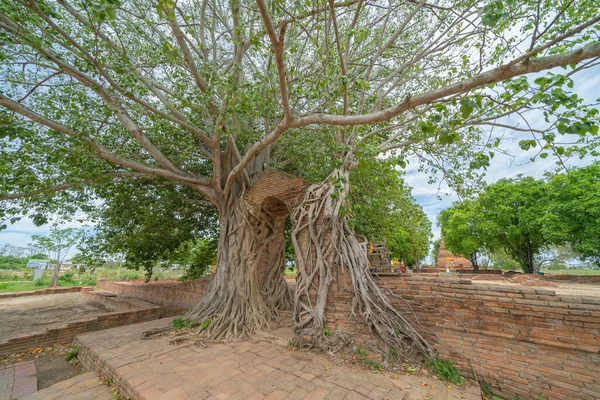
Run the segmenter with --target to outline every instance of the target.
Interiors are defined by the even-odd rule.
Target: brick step
[[[83,399],[106,400],[113,400],[114,397],[110,389],[101,379],[100,375],[96,371],[88,372],[58,383],[29,395],[23,397],[19,397],[19,400],[40,400],[63,399]]]

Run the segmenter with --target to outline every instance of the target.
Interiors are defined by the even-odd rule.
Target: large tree
[[[597,162],[588,166],[553,175],[549,179],[547,187],[548,196],[547,207],[544,219],[544,233],[552,242],[558,245],[568,244],[579,256],[589,259],[596,265],[600,265],[600,166]]]
[[[500,247],[515,260],[519,263],[526,273],[535,273],[539,268],[536,259],[540,252],[548,247],[551,243],[544,231],[544,214],[548,204],[546,183],[542,180],[538,180],[530,177],[519,177],[515,179],[504,178],[486,188],[484,193],[478,199],[480,210],[479,218],[484,219],[485,229],[478,233],[482,238],[490,252]]]
[[[364,273],[367,263],[364,246],[356,240],[347,222],[350,171],[357,165],[357,154],[394,156],[401,165],[411,158],[419,160],[424,169],[443,171],[445,180],[466,185],[471,169],[487,166],[499,141],[482,130],[487,126],[511,129],[523,135],[522,147],[538,146],[560,157],[566,151],[555,139],[563,134],[577,134],[576,142],[584,142],[597,133],[597,118],[569,89],[577,72],[593,66],[600,55],[597,2],[530,1],[520,2],[438,1],[366,2],[361,0],[288,2],[257,0],[203,1],[145,0],[0,0],[0,123],[5,137],[2,143],[2,199],[13,201],[4,206],[5,217],[15,220],[26,208],[42,223],[45,213],[67,205],[75,207],[85,187],[142,179],[150,184],[188,187],[215,207],[219,217],[218,269],[207,295],[188,315],[198,321],[210,320],[211,338],[244,337],[267,325],[283,301],[258,295],[264,285],[283,285],[284,281],[257,282],[258,250],[270,236],[257,234],[268,226],[261,210],[250,210],[242,195],[268,170],[286,162],[273,156],[277,144],[289,138],[310,138],[314,131],[331,136],[334,153],[329,155],[333,171],[319,184],[309,187],[302,203],[293,213],[294,236],[309,240],[295,240],[299,274],[294,313],[296,344],[328,344],[324,331],[327,296],[336,269],[350,273],[355,292],[354,311],[372,331],[385,355],[408,354],[411,348],[431,356],[434,352],[387,300],[372,278]],[[526,118],[531,109],[545,112],[545,126],[525,126],[500,119],[514,114]],[[523,76],[561,66],[568,70],[554,70],[532,82]],[[317,225],[327,228],[317,236]]]
[[[477,200],[466,200],[454,203],[452,207],[444,210],[443,209],[438,218],[438,224],[441,228],[441,233],[446,248],[454,254],[460,255],[468,258],[471,262],[475,271],[478,272],[480,267],[481,259],[485,252],[486,241],[486,215],[482,212],[480,204]],[[493,231],[493,236],[497,233]]]

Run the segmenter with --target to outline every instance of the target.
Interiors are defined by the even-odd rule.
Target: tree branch
[[[278,76],[280,92],[282,97],[282,105],[286,121],[287,120],[291,119],[291,111],[289,107],[289,103],[284,62],[283,58],[284,42],[285,30],[287,25],[282,23],[280,26],[279,37],[278,39],[271,21],[266,4],[265,4],[264,0],[257,0],[257,4],[259,8],[262,20],[267,30],[268,35],[273,47],[275,53]]]
[[[194,187],[198,185],[205,186],[210,189],[211,180],[207,178],[193,175],[183,172],[176,172],[164,169],[151,167],[132,160],[123,158],[113,153],[107,148],[89,137],[84,136],[57,122],[49,119],[25,107],[13,100],[1,94],[0,95],[0,105],[5,107],[31,120],[63,134],[81,140],[94,150],[98,154],[100,158],[121,166],[137,171],[170,179],[186,183]]]
[[[579,49],[561,54],[543,57],[519,63],[510,63],[475,76],[444,87],[414,96],[407,96],[403,102],[380,111],[356,116],[343,116],[328,114],[311,114],[295,119],[291,122],[290,127],[300,127],[315,124],[320,124],[342,126],[351,126],[365,124],[373,124],[389,120],[402,113],[420,106],[440,99],[449,96],[467,92],[475,88],[512,78],[518,76],[538,72],[560,66],[564,66],[577,63],[587,59],[600,57],[600,41]]]
[[[113,172],[111,173],[107,173],[102,176],[69,183],[52,186],[46,188],[33,190],[32,191],[8,194],[3,196],[0,195],[0,201],[7,200],[12,200],[31,197],[48,192],[54,193],[56,192],[65,191],[78,186],[88,185],[102,180],[108,177],[119,178],[129,178],[150,177],[144,173],[120,172]]]

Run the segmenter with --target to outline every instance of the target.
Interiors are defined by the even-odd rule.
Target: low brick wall
[[[555,274],[547,273],[543,276],[547,279],[560,282],[582,283],[587,284],[600,284],[600,275],[575,275]]]
[[[145,309],[120,312],[114,312],[105,314],[89,319],[69,323],[64,326],[58,328],[48,329],[43,333],[12,338],[5,342],[0,342],[0,356],[13,353],[22,352],[35,347],[45,347],[57,344],[70,344],[76,336],[83,333],[92,332],[126,325],[153,320],[161,318],[161,307],[157,306],[153,306]]]
[[[485,274],[492,275],[502,275],[504,271],[496,269],[480,269],[477,273],[471,268],[453,268],[452,272],[464,274],[470,274],[481,275]],[[423,267],[420,271],[416,269],[413,270],[414,273],[439,274],[445,272],[445,269],[429,267]]]
[[[0,299],[1,299],[30,296],[41,295],[49,295],[53,294],[66,293],[79,292],[83,287],[76,286],[74,287],[67,287],[47,288],[39,290],[31,291],[25,291],[4,293],[0,293]]]
[[[506,398],[539,399],[572,399],[591,400],[600,398],[600,297],[592,297],[557,295],[554,290],[480,283],[458,278],[415,276],[411,277],[380,277],[380,285],[427,339],[434,343],[441,356],[452,360],[466,377],[475,378],[474,370],[479,381],[489,383],[493,393]]]
[[[145,283],[142,281],[115,281],[101,280],[97,282],[96,290],[120,294],[136,298],[166,307],[182,310],[187,310],[191,308],[205,295],[212,277],[210,275],[196,280],[184,282],[171,281],[166,283]]]

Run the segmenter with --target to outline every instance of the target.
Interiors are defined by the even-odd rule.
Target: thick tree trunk
[[[210,339],[219,340],[244,339],[249,337],[257,331],[267,328],[280,310],[291,307],[291,296],[283,277],[283,247],[281,251],[281,260],[267,266],[261,266],[269,272],[259,277],[258,271],[261,264],[262,255],[271,241],[278,239],[273,217],[262,210],[260,206],[251,207],[241,195],[220,217],[220,235],[218,249],[217,270],[206,295],[186,316],[206,328],[206,333]]]
[[[60,266],[60,262],[57,262],[54,267],[53,272],[51,283],[50,287],[55,288],[53,287],[57,287],[60,270],[61,264]]]
[[[293,321],[296,335],[293,343],[298,347],[316,347],[326,350],[335,350],[348,343],[351,338],[346,332],[338,331],[332,332],[328,324],[327,307],[332,288],[343,281],[350,282],[352,294],[351,308],[348,317],[369,330],[372,337],[376,339],[377,349],[370,349],[380,352],[385,360],[394,362],[407,360],[422,361],[423,356],[434,357],[436,353],[399,311],[395,309],[369,272],[366,244],[359,242],[348,225],[345,215],[349,167],[335,172],[323,183],[309,187],[303,201],[292,214],[293,229],[292,238],[296,254],[298,272]]]

